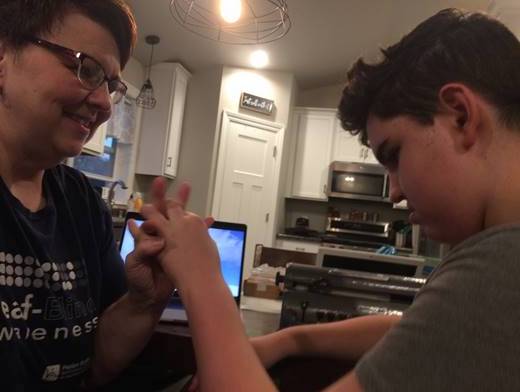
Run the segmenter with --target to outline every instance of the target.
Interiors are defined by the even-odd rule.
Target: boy
[[[389,173],[392,201],[408,200],[411,222],[420,224],[430,238],[451,244],[453,248],[433,274],[401,320],[385,316],[368,316],[330,324],[293,327],[252,341],[257,357],[245,337],[237,312],[218,272],[218,258],[201,219],[172,205],[166,219],[152,208],[145,209],[149,226],[155,228],[165,240],[165,246],[159,256],[165,272],[176,281],[188,312],[197,358],[201,389],[265,391],[275,389],[257,360],[267,366],[288,355],[323,355],[361,359],[354,370],[330,387],[330,391],[435,391],[520,390],[520,375],[517,362],[520,355],[520,345],[515,344],[520,323],[520,289],[518,283],[520,272],[520,90],[520,44],[516,37],[499,22],[481,14],[467,14],[451,8],[440,12],[422,23],[398,43],[382,51],[383,59],[375,65],[359,60],[350,71],[339,109],[343,127],[355,134],[360,133],[362,142],[370,146]]]

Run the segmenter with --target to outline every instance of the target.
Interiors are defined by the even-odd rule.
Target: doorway
[[[274,238],[275,213],[281,163],[281,146],[283,142],[284,128],[281,124],[263,120],[241,114],[224,111],[222,121],[212,212],[213,217],[217,220],[247,224],[247,237],[243,279],[249,277],[252,267],[256,243],[271,246]]]

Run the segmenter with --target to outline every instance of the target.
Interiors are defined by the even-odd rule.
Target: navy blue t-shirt
[[[92,188],[83,174],[69,167],[61,165],[44,173],[43,185],[46,207],[34,213],[28,210],[13,196],[0,177],[0,383],[2,390],[16,391],[47,390],[73,390],[79,387],[89,367],[93,352],[95,331],[101,314],[108,306],[126,292],[126,282],[122,263],[113,236],[111,218],[106,205]]]

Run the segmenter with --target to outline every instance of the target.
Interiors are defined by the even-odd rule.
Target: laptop
[[[246,225],[242,224],[218,221],[215,221],[212,226],[208,229],[210,237],[215,241],[219,254],[221,262],[221,272],[238,306],[240,303],[242,278],[245,250],[247,229]],[[119,248],[121,256],[124,262],[127,256],[134,248],[134,241],[128,226],[128,220],[133,219],[139,227],[144,222],[144,218],[140,214],[133,212],[128,212],[126,217]],[[187,319],[186,313],[181,301],[176,290],[173,291],[171,299],[161,317],[161,321],[165,321],[185,323]]]

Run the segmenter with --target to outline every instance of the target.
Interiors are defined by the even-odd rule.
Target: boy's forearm
[[[192,284],[186,290],[180,288],[181,297],[187,310],[192,338],[196,356],[199,380],[202,390],[228,391],[233,390],[262,391],[275,391],[274,386],[261,364],[249,342],[244,330],[236,305],[223,279],[205,280],[205,285],[199,286]]]
[[[339,322],[296,326],[278,332],[279,336],[279,359],[290,356],[319,356],[352,360],[358,360],[362,355],[373,347],[400,318],[396,316],[375,315],[359,317]]]

